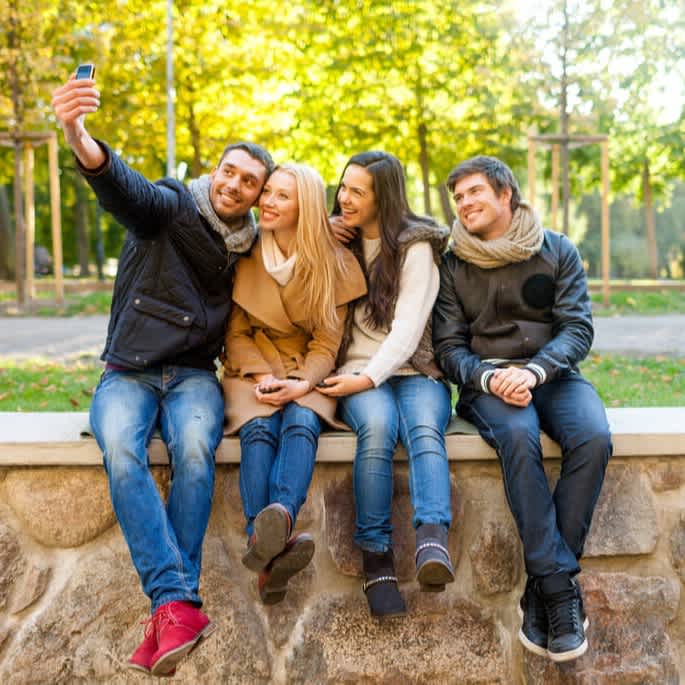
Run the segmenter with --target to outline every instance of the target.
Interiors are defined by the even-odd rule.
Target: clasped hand
[[[520,407],[526,407],[532,401],[532,396],[531,389],[535,387],[538,382],[534,373],[527,369],[512,367],[497,370],[490,379],[489,388],[490,392],[498,397],[508,404]]]
[[[260,402],[280,407],[305,395],[311,390],[311,385],[309,381],[296,379],[278,379],[271,375],[264,375],[256,378],[257,382],[254,386],[256,399]]]

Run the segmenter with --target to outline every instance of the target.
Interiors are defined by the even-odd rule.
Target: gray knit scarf
[[[211,184],[210,175],[204,175],[189,182],[188,187],[201,215],[205,218],[213,230],[221,235],[229,252],[245,253],[250,249],[257,234],[257,227],[251,210],[244,216],[236,217],[227,221],[222,220],[216,213],[210,201],[209,191]]]
[[[533,208],[522,201],[513,214],[510,229],[502,236],[492,240],[486,241],[470,234],[461,223],[458,218],[454,221],[451,237],[451,249],[458,257],[483,269],[493,269],[512,263],[523,262],[539,252],[544,238],[544,231],[537,214]]]

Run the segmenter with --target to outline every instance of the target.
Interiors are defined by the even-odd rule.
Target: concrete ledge
[[[81,435],[88,423],[88,415],[84,412],[66,412],[24,413],[0,412],[0,466],[76,466],[101,464],[101,454],[94,440]],[[621,408],[607,409],[613,436],[614,457],[685,456],[685,407],[664,407],[660,408]],[[448,428],[447,449],[451,461],[495,460],[496,454],[480,437],[472,425],[455,417]],[[326,432],[320,439],[317,461],[331,463],[350,462],[354,456],[355,438],[352,433]],[[240,463],[239,440],[235,437],[223,439],[216,456],[217,464]],[[150,463],[155,464],[167,464],[166,448],[160,438],[153,438],[150,445]],[[546,458],[560,457],[559,446],[543,434],[543,450]],[[403,449],[398,449],[398,459],[406,459]]]

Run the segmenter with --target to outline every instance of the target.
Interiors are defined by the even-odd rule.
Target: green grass
[[[36,316],[61,316],[90,315],[101,314],[108,315],[110,310],[112,296],[111,292],[93,292],[77,295],[69,295],[65,296],[65,306],[61,308],[53,306],[37,308],[32,314]]]
[[[685,359],[670,358],[661,356],[639,359],[607,354],[601,355],[592,354],[581,366],[582,374],[594,384],[607,407],[638,407],[685,406]]]
[[[7,293],[0,293],[0,314],[7,316],[28,315],[32,316],[47,317],[109,314],[112,296],[111,292],[103,291],[65,294],[65,304],[59,307],[56,305],[53,292],[40,291],[35,298],[33,308],[30,312],[25,310],[19,314],[16,309],[16,299],[12,291],[12,297],[8,297]]]
[[[644,359],[636,359],[613,355],[593,355],[580,365],[583,375],[594,384],[606,405],[612,407],[685,406],[685,359],[668,358],[660,356]],[[42,361],[28,362],[6,362],[0,369],[0,411],[87,411],[102,369],[97,363],[80,363],[70,366]]]
[[[641,315],[677,313],[685,313],[685,291],[664,289],[656,291],[616,291],[610,293],[608,307],[602,306],[603,298],[601,293],[593,293],[591,297],[593,305],[593,315],[598,316],[612,316],[622,314],[637,314]]]
[[[102,371],[101,367],[90,364],[78,364],[70,366],[41,361],[39,362],[3,362],[0,368],[0,411],[24,411],[28,412],[51,411],[87,411],[90,405],[92,394]]]

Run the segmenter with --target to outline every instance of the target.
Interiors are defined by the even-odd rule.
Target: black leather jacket
[[[222,348],[225,328],[231,305],[231,290],[235,263],[239,255],[228,252],[221,236],[216,233],[199,213],[190,192],[178,181],[168,178],[152,183],[126,165],[110,148],[100,142],[108,160],[97,170],[80,169],[104,209],[110,212],[127,230],[115,283],[106,344],[101,358],[115,365],[140,370],[161,363],[211,369]]]
[[[437,361],[450,381],[475,390],[487,391],[488,372],[512,362],[525,365],[537,375],[540,384],[566,373],[578,371],[577,365],[587,354],[591,347],[594,333],[586,277],[577,249],[565,236],[546,230],[540,252],[526,261],[492,269],[484,269],[462,260],[451,253],[444,255],[440,270],[440,290],[433,312],[433,342]]]

